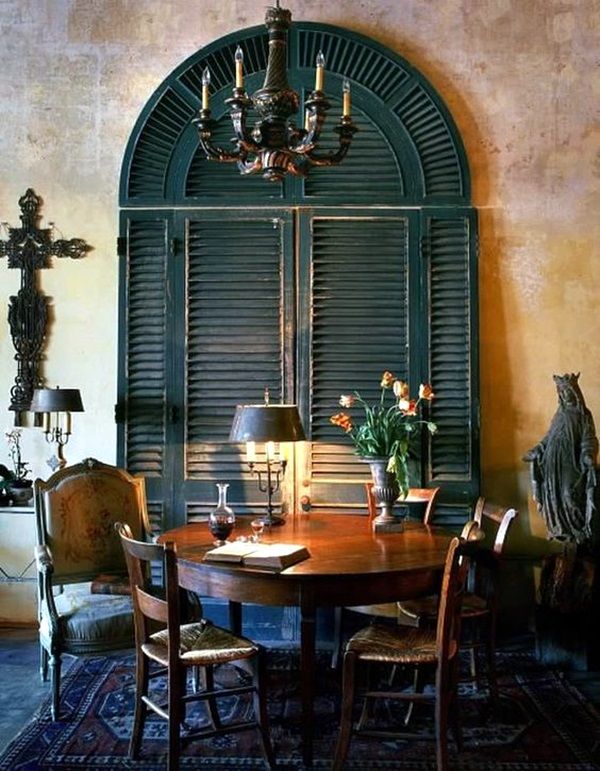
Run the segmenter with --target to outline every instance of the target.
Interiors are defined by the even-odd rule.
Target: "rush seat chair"
[[[263,655],[260,647],[248,639],[237,636],[203,619],[193,623],[182,623],[176,554],[174,543],[152,544],[135,541],[127,525],[120,523],[117,527],[127,563],[132,590],[136,639],[136,688],[134,720],[129,752],[132,759],[139,757],[148,708],[168,721],[168,748],[167,771],[175,771],[179,768],[182,740],[186,742],[239,731],[256,730],[267,769],[274,769],[275,763],[268,729]],[[233,722],[223,722],[218,706],[219,699],[246,697],[252,701],[253,715],[250,719]],[[222,664],[232,664],[251,675],[251,682],[215,688],[214,669]],[[183,736],[181,729],[186,720],[186,706],[195,701],[204,701],[207,707],[208,725],[203,724],[188,728]],[[148,591],[148,579],[151,562],[162,562],[165,579],[165,598],[158,597]],[[167,700],[161,704],[151,692],[150,681],[159,676],[167,676]],[[197,683],[197,669],[203,673],[202,681],[205,687],[201,690],[188,689],[188,682]],[[162,628],[155,632],[157,623]]]

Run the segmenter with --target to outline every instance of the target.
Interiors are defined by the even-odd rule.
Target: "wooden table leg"
[[[237,635],[242,635],[242,603],[229,600],[229,624],[230,630]]]
[[[300,663],[302,722],[302,751],[303,761],[306,767],[312,767],[313,761],[313,730],[315,686],[315,670],[316,658],[315,654],[316,636],[316,610],[313,596],[302,596],[300,607],[301,614],[300,631]]]

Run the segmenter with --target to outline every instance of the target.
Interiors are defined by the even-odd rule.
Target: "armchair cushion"
[[[134,637],[134,632],[131,597],[115,595],[91,594],[90,583],[70,585],[61,593],[54,596],[54,601],[57,612],[61,638],[68,646],[73,644],[93,648],[98,644],[100,650],[103,642],[109,641],[114,650],[117,641],[122,640],[123,647],[132,646]],[[49,615],[43,605],[40,623],[40,636],[44,639],[51,639]]]

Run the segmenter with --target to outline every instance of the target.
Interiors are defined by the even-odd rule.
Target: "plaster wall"
[[[599,183],[600,179],[600,58],[600,0],[347,0],[343,3],[291,1],[293,17],[344,26],[374,38],[403,55],[429,79],[451,110],[465,142],[474,184],[473,202],[480,210],[481,359],[483,492],[493,499],[518,506],[522,514],[514,549],[535,553],[546,548],[544,527],[529,497],[528,471],[520,458],[545,432],[557,404],[551,374],[582,370],[581,385],[592,413],[600,414],[600,360],[596,347],[600,329],[597,299],[600,259]],[[0,78],[0,219],[18,225],[18,199],[29,186],[44,198],[44,222],[52,221],[65,238],[82,237],[95,248],[82,261],[58,260],[42,275],[42,290],[52,298],[52,320],[43,371],[49,384],[81,388],[87,412],[74,416],[74,433],[66,453],[70,463],[91,455],[112,462],[115,458],[115,426],[117,323],[117,188],[124,147],[138,114],[153,91],[180,62],[204,45],[234,30],[263,23],[264,3],[169,0],[4,0],[0,5],[4,54]],[[8,395],[16,370],[4,311],[0,315],[0,419],[9,427]],[[24,430],[23,453],[31,461],[34,476],[47,476],[48,449],[39,430]],[[1,304],[18,289],[18,274],[0,260]],[[6,462],[6,447],[0,442],[0,462]]]

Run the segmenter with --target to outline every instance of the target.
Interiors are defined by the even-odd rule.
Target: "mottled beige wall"
[[[290,2],[295,17],[349,27],[390,46],[423,72],[449,106],[462,133],[472,168],[474,202],[481,211],[481,357],[484,491],[502,501],[517,503],[525,514],[520,533],[530,549],[544,544],[528,537],[545,533],[528,500],[527,475],[520,456],[543,435],[556,406],[551,373],[579,370],[588,404],[600,419],[600,359],[596,352],[600,324],[596,301],[600,259],[599,177],[600,103],[600,1],[591,0],[348,0],[343,2]],[[68,237],[81,236],[95,248],[82,262],[61,261],[43,275],[42,289],[53,298],[53,320],[45,370],[49,383],[81,387],[87,411],[75,417],[75,433],[67,454],[71,461],[89,455],[114,460],[115,430],[112,422],[116,375],[117,305],[117,186],[124,147],[138,114],[155,88],[181,61],[212,40],[239,28],[263,23],[264,3],[169,0],[4,0],[0,6],[3,49],[0,83],[0,220],[18,222],[17,198],[30,185],[47,200],[43,213]],[[4,312],[0,318],[0,394],[5,405],[15,370]],[[45,450],[39,432],[27,430],[24,439],[26,455],[33,459],[35,473],[45,475]],[[0,261],[2,305],[17,287],[17,274]]]

